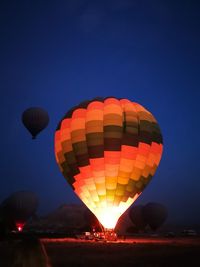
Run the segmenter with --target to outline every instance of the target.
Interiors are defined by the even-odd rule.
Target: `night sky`
[[[150,201],[160,202],[167,206],[169,211],[169,222],[181,222],[200,223],[200,165],[199,161],[200,141],[199,101],[200,97],[200,1],[156,0],[101,0],[25,1],[3,0],[0,7],[0,59],[1,65],[0,76],[1,130],[0,201],[13,192],[19,190],[32,190],[37,194],[40,200],[39,214],[46,214],[64,203],[81,203],[66,182],[59,170],[54,158],[54,133],[59,121],[68,109],[82,101],[97,96],[115,96],[121,98],[127,98],[144,106],[155,116],[160,125],[164,141],[164,151],[162,159],[155,175],[150,183],[136,202],[138,204],[144,204]],[[50,122],[47,128],[39,134],[37,140],[32,140],[30,135],[21,122],[21,113],[30,106],[41,106],[49,112]]]

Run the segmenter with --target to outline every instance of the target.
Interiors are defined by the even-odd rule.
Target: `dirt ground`
[[[191,238],[187,237],[188,238],[144,238],[128,239],[110,243],[80,240],[67,238],[65,239],[43,239],[41,240],[45,246],[48,255],[51,261],[53,267],[80,267],[84,266],[89,267],[109,267],[107,266],[116,267],[124,267],[128,266],[135,267],[181,267],[187,266],[188,267],[196,267],[200,266],[200,237]],[[11,267],[10,263],[13,247],[11,242],[0,242],[0,267]]]

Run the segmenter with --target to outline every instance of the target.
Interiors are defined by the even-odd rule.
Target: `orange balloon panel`
[[[55,133],[55,152],[56,160],[62,173],[70,185],[78,196],[97,217],[104,227],[109,228],[114,228],[118,219],[122,214],[138,197],[149,182],[154,174],[159,164],[163,150],[162,137],[158,123],[151,113],[139,104],[130,101],[126,99],[111,98],[99,98],[84,102],[70,110],[62,119]]]

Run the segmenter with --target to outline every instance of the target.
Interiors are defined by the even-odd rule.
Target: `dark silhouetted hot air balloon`
[[[163,205],[159,203],[151,202],[147,204],[146,204],[143,209],[144,218],[147,223],[150,227],[151,229],[155,231],[156,230],[164,223],[166,219],[168,214],[167,209],[164,205]]]
[[[137,206],[132,206],[129,211],[129,216],[131,220],[135,226],[137,230],[144,230],[147,225],[147,223],[144,218],[143,205],[135,205]]]
[[[33,216],[37,209],[38,205],[38,199],[34,192],[28,191],[20,191],[13,193],[11,196],[4,200],[0,206],[0,212],[1,216],[8,224],[12,224],[13,223],[19,231],[21,231],[27,220],[31,218],[31,216]]]
[[[149,182],[154,174],[160,162],[163,147],[162,142],[162,137],[159,126],[156,120],[150,112],[140,105],[125,99],[119,99],[112,97],[107,98],[97,98],[90,101],[86,101],[71,109],[63,118],[60,122],[55,133],[55,152],[56,160],[62,173],[70,185],[78,196],[95,215],[105,228],[114,228],[119,218],[124,212],[138,197]]]
[[[100,231],[102,230],[98,220],[94,214],[88,209],[86,209],[84,213],[84,217],[86,225],[86,228],[90,231],[94,229],[96,230],[94,231]]]
[[[49,116],[47,112],[43,109],[39,107],[30,107],[23,112],[22,117],[22,121],[24,125],[31,134],[33,139],[35,139],[38,134],[45,128],[46,128],[49,122]]]

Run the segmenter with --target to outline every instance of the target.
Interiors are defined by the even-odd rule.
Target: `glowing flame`
[[[131,204],[136,200],[139,195],[137,193],[136,196],[132,199],[133,198],[129,198],[127,202],[121,202],[119,206],[113,206],[101,208],[95,209],[91,209],[92,211],[98,219],[103,226],[105,228],[110,229],[114,229],[120,216],[124,213]]]
[[[103,210],[97,215],[96,215],[98,219],[103,226],[108,229],[114,229],[118,220],[122,213],[117,209],[119,208],[113,207],[109,207],[104,210]]]

